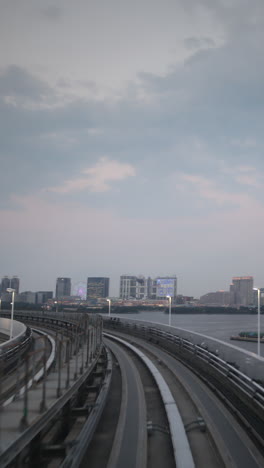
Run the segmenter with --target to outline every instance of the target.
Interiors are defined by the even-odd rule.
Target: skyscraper
[[[251,276],[248,276],[244,277],[233,277],[232,279],[232,283],[230,286],[230,301],[231,305],[237,305],[248,306],[253,304],[253,277]]]
[[[13,276],[11,279],[11,288],[15,290],[16,294],[19,294],[19,282],[20,282],[18,277],[17,276]]]
[[[120,278],[120,298],[125,299],[132,298],[136,298],[137,288],[137,278],[136,276],[126,275],[122,275]]]
[[[109,296],[109,278],[105,277],[88,277],[87,280],[87,300],[92,299],[105,298]]]
[[[56,298],[59,298],[72,295],[71,294],[71,278],[59,277],[56,282]]]
[[[4,276],[1,281],[1,293],[2,295],[6,293],[7,288],[10,288],[11,286],[11,280],[8,276]]]
[[[16,294],[20,293],[19,292],[19,279],[16,275],[11,278],[7,276],[5,276],[2,278],[1,285],[1,293],[4,294],[7,292],[7,288],[11,288],[14,289]]]

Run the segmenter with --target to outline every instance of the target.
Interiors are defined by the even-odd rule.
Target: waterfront
[[[189,314],[172,314],[171,319],[172,326],[185,329],[213,337],[248,351],[256,353],[257,351],[257,343],[236,341],[230,341],[230,335],[237,335],[242,331],[257,331],[257,315],[229,315]],[[135,314],[121,314],[115,316],[122,318],[127,318],[137,320],[141,320],[150,321],[155,323],[168,324],[168,315],[158,311],[146,311]],[[261,315],[261,331],[264,331],[264,319]],[[260,344],[261,350],[261,355],[264,356],[264,343]]]

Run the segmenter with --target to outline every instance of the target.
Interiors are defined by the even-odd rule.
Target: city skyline
[[[178,288],[178,276],[174,275],[155,275],[151,278],[150,275],[134,275],[120,275],[118,279],[118,284],[114,284],[111,289],[110,285],[112,285],[111,277],[98,277],[86,276],[86,280],[76,281],[72,280],[72,277],[59,277],[54,280],[54,287],[49,289],[54,293],[54,297],[57,298],[57,293],[58,284],[61,284],[60,288],[60,292],[58,297],[78,295],[78,288],[81,284],[81,296],[86,298],[88,287],[88,279],[99,281],[97,287],[104,289],[104,294],[97,297],[130,297],[138,295],[140,297],[151,295],[149,289],[154,288],[153,292],[156,296],[156,287],[158,289],[157,280],[171,280],[169,285],[162,285],[162,288],[174,288],[175,293],[169,293],[173,296],[186,296],[198,299],[226,293],[228,295],[228,301],[222,303],[224,305],[228,303],[235,304],[246,305],[252,303],[250,294],[254,294],[252,288],[256,289],[253,276],[234,276],[226,282],[225,288],[218,287],[213,290],[208,290],[198,295],[193,294],[190,290],[188,295]],[[122,278],[134,279],[134,283],[132,287],[135,293],[129,294],[122,292]],[[16,274],[12,279],[16,281],[21,292],[29,292],[42,293],[45,288],[41,286],[37,289],[21,287],[21,279]],[[10,286],[11,276],[1,275],[1,282],[8,280]],[[240,296],[240,291],[248,297],[244,302],[239,300]],[[102,280],[108,282],[104,286],[100,283]],[[164,297],[170,292],[168,291],[162,294]],[[0,289],[0,296],[5,293]],[[124,292],[131,288],[126,286]],[[263,288],[260,283],[258,287]],[[140,280],[143,280],[140,287]],[[174,287],[171,283],[173,279]],[[244,285],[245,283],[246,289],[244,290]],[[233,299],[229,297],[234,295]],[[66,281],[67,284],[62,284]],[[160,296],[158,292],[157,297]]]
[[[178,292],[197,297],[209,291],[227,288],[227,277],[253,275],[257,286],[263,284],[264,181],[263,136],[264,108],[264,69],[262,45],[264,38],[264,0],[214,0],[140,1],[135,5],[128,1],[76,2],[53,0],[51,5],[35,0],[26,2],[4,2],[1,8],[0,25],[0,218],[1,222],[0,243],[1,271],[5,274],[17,274],[21,279],[21,289],[54,290],[54,279],[61,276],[71,277],[74,284],[90,275],[111,277],[111,295],[118,295],[119,277],[124,272],[154,276],[178,275]]]

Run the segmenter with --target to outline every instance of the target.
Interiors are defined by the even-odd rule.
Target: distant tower
[[[11,280],[8,276],[4,276],[1,281],[1,294],[5,294],[7,289],[11,287]]]
[[[56,282],[56,298],[59,298],[72,295],[71,294],[71,278],[59,277]]]
[[[104,298],[108,297],[109,295],[109,278],[105,277],[88,277],[87,282],[87,300],[91,299]]]
[[[232,279],[232,283],[230,286],[230,293],[231,301],[230,301],[232,305],[237,305],[248,306],[253,304],[253,277],[251,276],[248,276],[244,277],[233,277]]]
[[[1,285],[1,293],[4,294],[6,293],[7,288],[11,288],[14,289],[16,294],[20,293],[19,292],[19,279],[16,275],[11,278],[7,276],[5,276],[2,278]]]
[[[128,275],[124,275],[120,276],[120,298],[125,299],[132,298],[136,298],[137,290],[137,278],[136,276]]]
[[[20,282],[18,277],[17,276],[13,276],[11,279],[11,288],[15,290],[16,294],[19,294],[19,282]]]

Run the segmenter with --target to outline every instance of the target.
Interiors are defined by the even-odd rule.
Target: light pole
[[[56,313],[58,313],[58,301],[54,301],[54,304],[56,304]]]
[[[259,357],[260,355],[260,295],[261,291],[260,288],[252,288],[257,291],[257,295],[258,313],[257,330],[257,353]]]
[[[10,341],[13,337],[13,325],[14,309],[14,305],[15,293],[15,289],[11,288],[7,288],[7,292],[12,293],[12,300],[11,317],[10,334]]]
[[[172,296],[168,295],[165,297],[168,298],[169,302],[169,326],[171,326],[171,297]]]
[[[1,307],[2,299],[0,296],[0,310],[1,312]]]
[[[110,318],[111,312],[111,299],[107,298],[109,299],[106,299],[108,303],[109,308],[108,306],[108,315]]]

